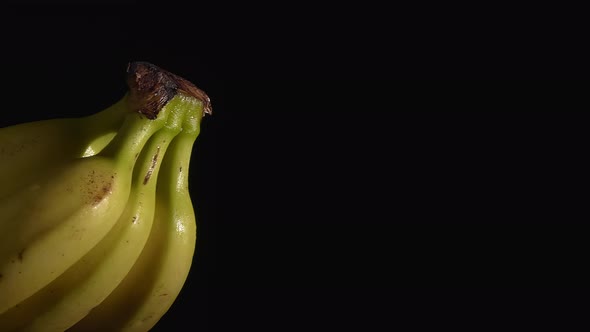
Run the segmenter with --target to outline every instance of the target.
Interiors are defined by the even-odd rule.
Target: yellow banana
[[[12,214],[10,219],[2,221],[0,232],[4,234],[12,234],[0,244],[0,295],[0,313],[28,297],[53,280],[102,239],[123,211],[129,196],[134,159],[134,154],[139,153],[147,140],[163,122],[141,119],[132,114],[125,124],[124,134],[115,138],[101,153],[92,157],[76,160],[57,169],[45,181],[37,182],[17,193],[20,200],[26,202],[26,208]],[[6,206],[0,204],[0,216]]]
[[[3,237],[0,248],[0,314],[36,292],[53,280],[87,252],[102,239],[121,214],[126,204],[130,190],[132,170],[137,156],[149,138],[166,123],[167,112],[159,112],[154,120],[135,113],[128,114],[117,136],[98,154],[92,157],[77,159],[57,167],[46,174],[42,180],[36,181],[14,194],[24,208],[16,211],[5,202],[14,203],[13,199],[0,202],[0,233]],[[134,103],[139,110],[144,110],[139,96]],[[130,90],[138,96],[146,92]]]
[[[199,103],[199,111],[190,113],[184,123],[182,132],[173,140],[163,161],[161,172],[158,179],[155,220],[146,245],[134,266],[118,287],[109,295],[105,301],[95,308],[85,317],[68,331],[147,331],[152,328],[170,307],[180,292],[189,272],[195,248],[196,234],[195,214],[188,189],[188,171],[193,144],[199,133],[202,104]]]
[[[189,272],[195,247],[196,233],[195,215],[188,190],[188,171],[192,147],[198,134],[203,114],[211,112],[209,98],[188,81],[148,63],[134,61],[128,68],[129,92],[120,101],[103,111],[85,118],[47,120],[0,129],[0,270],[0,331],[36,331],[41,332],[64,331],[147,331],[165,314],[179,293]]]
[[[93,155],[104,148],[116,134],[129,110],[126,94],[121,100],[102,111],[86,117],[55,119],[32,122],[0,128],[0,184],[0,199],[7,195],[42,176],[43,171],[75,158]]]
[[[154,134],[142,152],[136,164],[129,200],[124,212],[108,234],[87,254],[51,283],[27,299],[0,316],[0,331],[18,331],[59,332],[64,331],[81,319],[94,307],[98,305],[116,287],[129,271],[140,254],[150,233],[155,209],[156,181],[162,159],[171,140],[180,132],[186,109],[192,107],[185,102],[185,98],[178,96],[171,100],[164,108],[170,109],[166,126]]]

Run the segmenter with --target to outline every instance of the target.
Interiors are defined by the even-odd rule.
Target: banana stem
[[[168,160],[165,164],[166,170],[162,170],[158,182],[165,185],[162,188],[164,194],[160,197],[174,197],[171,193],[176,192],[188,191],[189,179],[189,169],[192,151],[197,135],[191,135],[181,132],[172,142],[168,149],[167,156]]]
[[[145,62],[133,62],[128,65],[127,83],[130,90],[129,99],[133,107],[139,113],[150,119],[155,119],[162,108],[165,105],[179,93],[200,100],[203,104],[202,112],[205,114],[212,114],[212,109],[210,99],[205,93],[190,82],[185,79],[160,68],[152,64]]]
[[[182,131],[173,141],[169,149],[169,162],[166,163],[166,170],[159,176],[163,179],[158,181],[167,185],[163,189],[167,194],[163,197],[171,197],[171,193],[177,191],[184,191],[188,190],[188,185],[189,167],[194,144],[200,132],[200,126],[203,116],[208,113],[202,110],[208,106],[200,100],[181,94],[179,99],[184,106],[188,108],[186,115],[182,124]]]
[[[128,105],[128,94],[126,94],[118,101],[104,110],[86,117],[82,126],[87,133],[87,137],[95,137],[103,135],[110,132],[116,132],[120,127],[129,111]]]
[[[144,118],[140,118],[138,114],[129,114],[125,120],[121,128],[113,140],[98,155],[109,158],[114,158],[119,162],[132,165],[136,157],[137,157],[149,138],[158,130],[163,127],[165,119],[159,119],[162,121],[154,121]]]
[[[127,102],[131,110],[136,111],[128,115],[122,127],[117,135],[113,140],[100,154],[104,156],[121,158],[121,162],[132,162],[146,142],[149,137],[164,126],[171,128],[178,128],[182,122],[183,130],[185,121],[173,114],[178,113],[190,112],[192,121],[187,126],[187,130],[191,132],[198,130],[200,119],[205,114],[211,114],[211,106],[209,98],[206,94],[191,83],[182,78],[146,62],[134,62],[129,64],[127,71],[127,82],[130,90],[128,95]],[[200,109],[200,114],[196,114],[195,109]]]
[[[167,149],[167,147],[176,135],[180,133],[182,129],[181,125],[189,109],[184,105],[182,100],[178,100],[178,98],[173,98],[165,107],[167,108],[166,112],[169,112],[168,120],[163,128],[157,131],[142,152],[143,159],[138,161],[139,166],[135,171],[135,181],[146,185],[152,177],[157,177],[157,169]],[[155,184],[155,181],[150,182]]]

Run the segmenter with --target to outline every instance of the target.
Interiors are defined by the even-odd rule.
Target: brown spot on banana
[[[144,178],[143,184],[146,185],[151,177],[156,165],[157,165],[157,161],[160,149],[159,145],[155,154],[152,158],[151,164]]]
[[[111,191],[112,187],[112,183],[110,182],[104,184],[103,185],[100,190],[95,193],[93,201],[95,205],[96,205],[102,201]]]
[[[86,186],[81,186],[80,190],[85,197],[87,202],[93,205],[97,205],[106,197],[111,193],[116,174],[111,174],[110,176],[99,173],[93,170],[88,173],[86,182]]]

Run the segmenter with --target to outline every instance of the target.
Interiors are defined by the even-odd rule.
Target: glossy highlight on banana
[[[192,150],[205,114],[211,114],[211,103],[206,94],[188,81],[147,62],[131,62],[127,69],[128,92],[116,103],[102,111],[82,118],[55,119],[26,123],[0,129],[0,278],[0,331],[149,331],[168,310],[181,291],[191,267],[196,241],[196,218],[188,188],[188,174]]]

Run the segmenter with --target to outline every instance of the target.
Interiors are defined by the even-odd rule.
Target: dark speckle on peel
[[[158,156],[159,154],[160,148],[158,145],[155,155],[153,156],[151,164],[144,178],[143,184],[146,185],[151,177],[157,163]]]
[[[83,195],[87,198],[87,202],[93,205],[97,205],[101,202],[112,192],[115,176],[117,174],[106,175],[99,172],[92,171],[88,173],[87,186],[81,186],[80,189]]]

